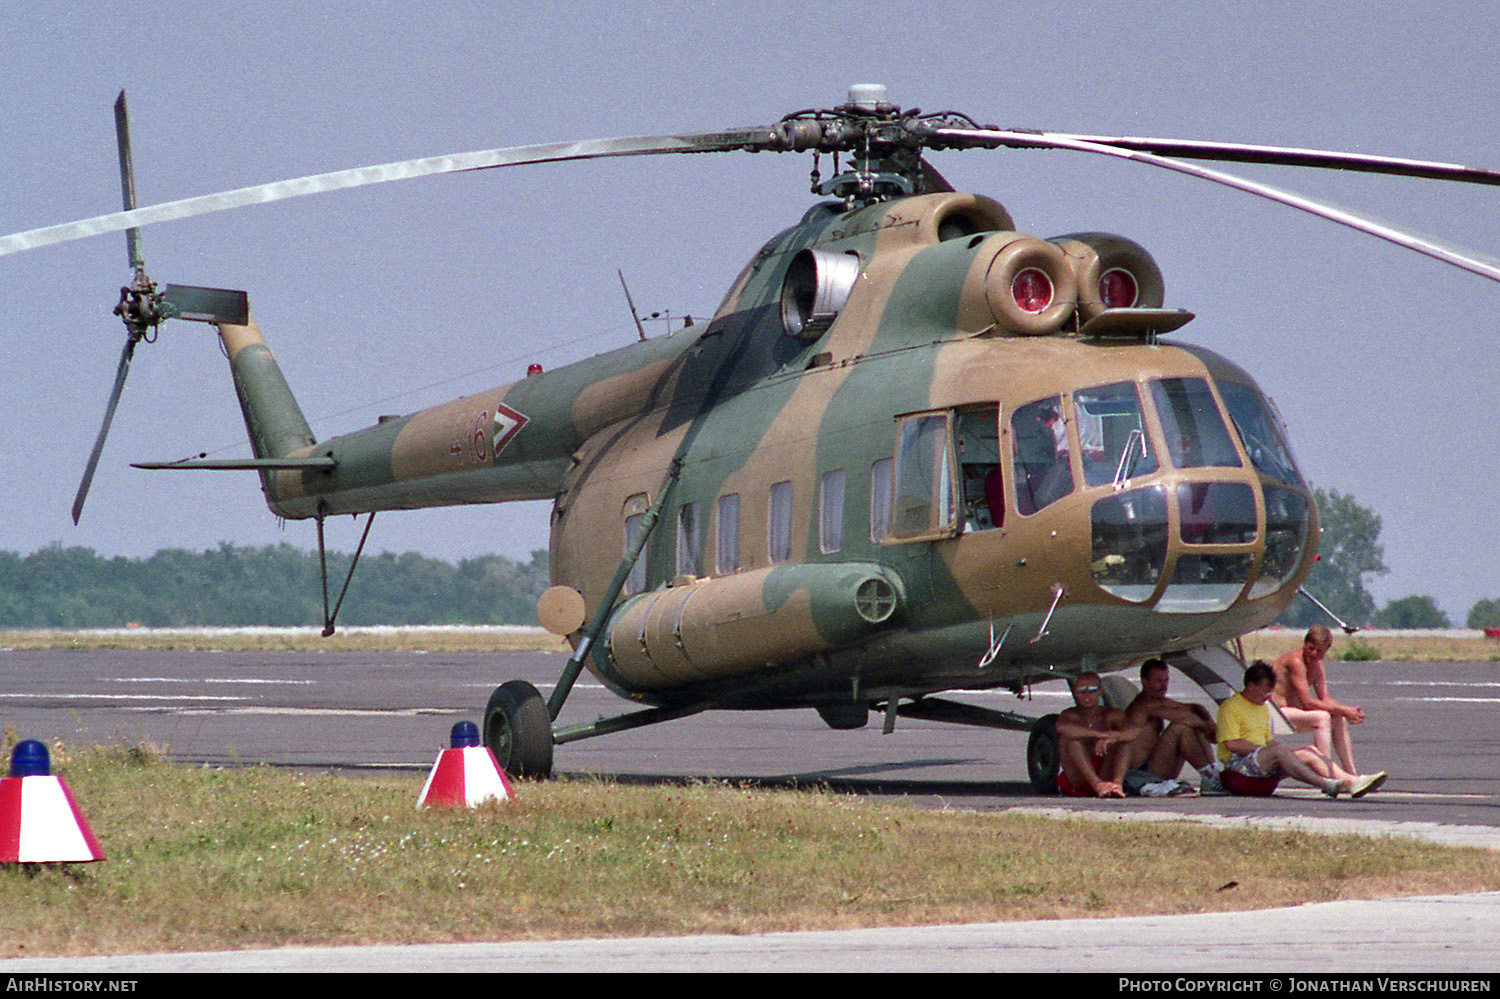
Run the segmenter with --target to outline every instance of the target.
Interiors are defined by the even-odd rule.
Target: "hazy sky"
[[[791,110],[841,103],[850,82],[884,82],[899,104],[958,109],[997,125],[1326,147],[1500,166],[1496,89],[1500,11],[1475,3],[981,3],[347,3],[84,2],[65,8],[10,4],[0,10],[5,76],[0,132],[0,235],[114,210],[120,204],[111,105],[120,87],[129,91],[141,204],[341,168],[512,144],[764,124]],[[763,153],[542,166],[392,184],[144,229],[147,268],[158,281],[243,288],[316,432],[326,436],[516,378],[532,360],[553,367],[635,338],[614,271],[622,268],[642,309],[708,315],[748,256],[809,206],[807,158]],[[1150,168],[1068,152],[939,153],[935,162],[956,186],[1001,199],[1023,230],[1044,236],[1083,230],[1117,231],[1147,245],[1165,271],[1168,303],[1199,316],[1179,333],[1244,365],[1280,404],[1305,474],[1317,485],[1350,493],[1382,515],[1388,575],[1373,585],[1378,599],[1427,592],[1459,621],[1476,598],[1500,596],[1498,285],[1285,208]],[[100,418],[124,333],[110,313],[128,273],[122,236],[112,235],[0,259],[0,472],[4,501],[0,548],[29,552],[53,541],[135,556],[169,545],[315,543],[310,524],[277,524],[250,473],[145,472],[129,461],[249,453],[226,368],[209,326],[174,322],[139,352],[81,527],[70,524],[71,499]],[[1492,253],[1500,251],[1500,205],[1494,188],[1248,166],[1240,172]],[[495,551],[518,556],[547,543],[545,504],[381,514],[370,547],[450,558]],[[331,527],[331,544],[351,550],[358,528],[347,519]]]

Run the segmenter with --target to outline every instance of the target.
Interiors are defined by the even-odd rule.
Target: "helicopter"
[[[115,105],[124,211],[0,239],[1,254],[124,229],[132,278],[116,308],[128,333],[105,414],[73,506],[78,520],[137,346],[172,317],[216,326],[251,440],[251,458],[139,463],[143,469],[253,470],[275,515],[316,522],[320,553],[326,517],[447,505],[551,500],[550,587],[538,602],[539,621],[574,649],[549,696],[518,679],[497,686],[484,709],[483,739],[512,776],[550,775],[556,746],[712,710],[809,709],[835,730],[915,718],[1031,732],[1027,772],[1038,790],[1051,788],[1058,757],[1051,721],[938,696],[953,690],[1010,689],[1163,657],[1221,698],[1242,666],[1237,637],[1274,621],[1299,593],[1317,555],[1318,515],[1278,410],[1250,373],[1212,351],[1172,337],[1195,316],[1166,305],[1165,277],[1147,249],[1119,234],[1079,232],[1044,238],[1024,234],[998,200],[955,190],[926,160],[929,150],[1060,149],[1138,161],[1269,198],[1500,281],[1500,269],[1481,258],[1186,159],[1355,170],[1495,185],[1500,174],[1456,165],[1303,149],[1000,129],[956,112],[897,107],[879,85],[855,85],[844,105],[795,111],[767,127],[497,149],[324,174],[137,209],[124,94]],[[813,205],[751,257],[711,317],[613,351],[338,436],[316,437],[240,291],[154,283],[140,261],[139,226],[298,196],[443,173],[602,157],[737,152],[811,153]],[[587,724],[558,727],[559,714],[583,669],[636,707]],[[334,624],[325,572],[325,635]]]

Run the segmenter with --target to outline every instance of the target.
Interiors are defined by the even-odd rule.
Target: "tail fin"
[[[228,356],[236,392],[241,406],[254,455],[258,458],[284,458],[296,451],[311,446],[316,440],[253,316],[247,316],[244,326],[220,322],[217,327]]]

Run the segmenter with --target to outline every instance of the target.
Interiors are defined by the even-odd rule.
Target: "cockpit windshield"
[[[1254,466],[1264,475],[1284,482],[1296,484],[1301,482],[1287,439],[1285,430],[1275,413],[1261,394],[1253,388],[1238,383],[1220,380],[1218,385],[1234,426]]]
[[[1165,614],[1199,614],[1225,611],[1243,597],[1254,601],[1286,588],[1304,562],[1313,517],[1281,423],[1271,403],[1252,384],[1201,377],[1163,377],[1149,381],[1149,392],[1128,381],[1075,390],[1072,400],[1086,486],[1115,487],[1091,505],[1091,567],[1095,583],[1107,593]],[[1163,465],[1189,474],[1168,474],[1163,482],[1126,483],[1133,478],[1155,477]],[[1147,394],[1160,427],[1160,438],[1145,418]],[[1197,469],[1239,469],[1233,472],[1201,472]],[[1255,471],[1243,463],[1248,455]]]
[[[1207,381],[1201,378],[1168,378],[1151,381],[1153,399],[1165,436],[1165,441],[1172,463],[1178,468],[1209,467],[1239,467],[1241,463]]]

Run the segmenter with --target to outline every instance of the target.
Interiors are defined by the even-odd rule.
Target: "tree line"
[[[301,626],[322,624],[322,587],[318,556],[285,543],[259,548],[221,543],[218,548],[197,552],[172,547],[143,558],[105,557],[88,548],[51,545],[26,556],[0,550],[0,627],[120,627],[131,623],[152,627],[229,626]],[[549,584],[547,552],[535,551],[527,564],[491,554],[452,563],[414,553],[365,555],[359,561],[337,620],[345,625],[535,624],[535,601]],[[329,602],[336,600],[351,561],[347,553],[328,553]]]
[[[154,627],[316,625],[322,622],[322,589],[318,556],[286,544],[258,548],[221,543],[217,549],[195,552],[172,547],[145,558],[104,557],[87,548],[51,545],[26,556],[0,550],[0,627],[119,627],[131,623]],[[535,624],[535,602],[549,584],[547,552],[535,550],[526,564],[492,554],[451,563],[413,553],[366,555],[359,561],[338,621],[352,625]],[[1381,518],[1347,494],[1315,489],[1322,530],[1319,555],[1305,588],[1349,625],[1394,628],[1448,628],[1451,621],[1430,596],[1413,595],[1391,600],[1378,610],[1365,579],[1387,573],[1379,538]],[[1475,602],[1464,623],[1471,628],[1500,627],[1500,599],[1486,598]],[[1298,598],[1281,617],[1281,624],[1298,628],[1328,620],[1311,602]],[[336,599],[351,560],[347,553],[328,554],[330,600]]]

